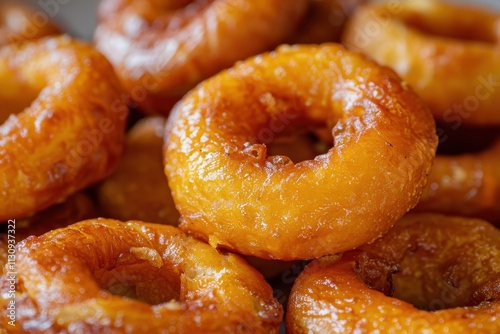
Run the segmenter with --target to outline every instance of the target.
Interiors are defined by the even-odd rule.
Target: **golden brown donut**
[[[175,102],[198,83],[223,69],[231,66],[237,61],[272,48],[286,41],[295,30],[300,19],[305,13],[308,0],[184,0],[155,1],[150,0],[103,0],[99,7],[99,22],[95,34],[95,45],[110,59],[130,96],[131,104],[137,104],[144,112],[167,114]]]
[[[12,43],[23,42],[38,39],[46,36],[59,34],[60,32],[59,28],[51,22],[48,15],[42,11],[36,11],[32,8],[19,3],[19,1],[9,1],[0,3],[0,46]]]
[[[419,0],[361,6],[353,15],[345,30],[343,41],[349,48],[366,53],[380,63],[394,69],[404,80],[408,82],[429,106],[435,117],[447,123],[485,125],[500,124],[500,114],[497,109],[500,104],[500,31],[499,27],[500,14],[470,6],[459,6],[433,0]]]
[[[429,177],[428,185],[424,191],[419,203],[415,209],[419,211],[429,211],[473,217],[479,217],[500,223],[500,136],[490,147],[480,152],[453,156],[437,155]]]
[[[32,43],[6,46],[0,50],[0,82],[5,88],[0,91],[0,102],[3,107],[0,112],[0,168],[0,221],[28,216],[63,200],[72,194],[108,176],[117,164],[123,148],[125,123],[129,109],[120,100],[121,88],[109,62],[92,47],[67,37],[59,37],[40,40]]]
[[[122,223],[118,221],[100,219],[86,221],[36,237],[30,237],[17,245],[17,291],[15,299],[18,312],[14,333],[55,333],[68,332],[91,333],[159,333],[167,330],[177,333],[277,333],[282,317],[282,308],[272,295],[272,291],[261,275],[238,256],[228,253],[221,253],[206,244],[186,236],[183,232],[171,226],[138,222]],[[3,311],[9,301],[7,277],[3,275],[0,279],[1,294],[0,306]],[[3,327],[11,329],[7,324],[8,318],[2,317]]]
[[[319,46],[284,46],[273,52],[252,58],[207,80],[183,98],[169,119],[164,153],[165,170],[176,206],[181,214],[181,228],[215,246],[235,250],[240,253],[263,258],[284,260],[307,259],[353,248],[376,238],[389,229],[393,223],[417,203],[427,179],[437,144],[434,122],[428,109],[409,88],[404,85],[393,71],[379,66],[361,55],[350,52],[335,43]],[[287,156],[268,156],[266,145],[276,136],[292,133],[297,130],[325,126],[331,127],[335,145],[326,153],[295,164]],[[303,76],[306,67],[310,74]]]
[[[148,222],[178,226],[179,214],[174,205],[166,177],[163,171],[163,155],[162,151],[164,130],[166,120],[161,117],[141,119],[129,132],[127,136],[127,141],[123,157],[115,173],[101,184],[97,190],[97,197],[103,214],[107,217],[125,221],[130,220],[140,220]]]
[[[384,236],[372,244],[339,256],[328,256],[311,262],[296,280],[289,299],[286,321],[287,333],[371,333],[375,332],[394,333],[495,333],[500,330],[498,319],[500,315],[500,231],[484,221],[466,218],[450,217],[434,214],[417,214],[404,217]]]
[[[345,24],[349,17],[358,5],[366,2],[366,0],[309,0],[308,10],[305,18],[299,27],[295,36],[291,39],[290,44],[319,44],[329,42],[339,42]]]

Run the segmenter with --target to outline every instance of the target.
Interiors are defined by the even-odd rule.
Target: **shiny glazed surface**
[[[500,331],[500,231],[484,221],[466,218],[450,217],[434,214],[416,214],[405,216],[384,236],[372,244],[363,246],[358,250],[348,252],[343,255],[326,257],[315,260],[307,266],[296,281],[289,300],[286,323],[288,333],[366,333],[376,331],[387,333],[494,333]]]
[[[392,71],[379,66],[360,55],[349,52],[338,44],[319,46],[280,47],[278,51],[252,58],[202,83],[178,104],[168,123],[165,150],[165,167],[174,200],[181,214],[181,228],[210,242],[212,246],[235,249],[244,254],[284,260],[306,259],[350,249],[376,238],[389,229],[392,224],[417,203],[425,184],[437,143],[434,122],[429,111],[410,89],[406,87]],[[273,137],[304,129],[326,126],[331,129],[336,145],[325,154],[295,164],[286,156],[268,156],[266,144],[272,142]],[[309,75],[303,75],[307,67]]]
[[[349,48],[366,53],[380,63],[394,69],[422,98],[428,105],[436,118],[446,122],[480,125],[500,125],[500,114],[497,109],[500,104],[500,31],[497,26],[500,21],[500,13],[469,7],[447,4],[433,0],[421,0],[383,5],[371,5],[361,6],[353,15],[345,30],[343,41]]]
[[[174,205],[166,177],[163,171],[163,138],[166,119],[159,117],[141,119],[127,134],[127,142],[123,156],[117,169],[113,175],[105,180],[97,189],[97,195],[101,209],[106,217],[121,220],[139,220],[147,222],[178,226],[179,214]]]
[[[99,12],[99,22],[95,34],[96,45],[111,61],[134,103],[138,104],[145,112],[167,114],[175,102],[198,83],[223,69],[231,66],[237,61],[270,49],[283,42],[294,32],[300,19],[304,15],[308,1],[304,0],[183,0],[171,1],[135,0],[105,0],[100,3]]]
[[[114,169],[122,152],[125,123],[129,110],[120,100],[121,88],[110,64],[104,57],[91,47],[66,37],[41,39],[33,43],[7,46],[0,50],[0,81],[4,88],[0,92],[2,107],[0,114],[0,164],[0,221],[27,216],[62,201],[70,195],[108,176]]]
[[[128,333],[156,333],[166,329],[179,333],[277,333],[282,316],[282,308],[272,295],[272,290],[260,274],[239,257],[228,253],[220,253],[206,244],[188,237],[178,229],[170,226],[133,222],[123,223],[111,220],[100,219],[82,222],[63,229],[50,232],[40,237],[30,237],[18,245],[17,252],[17,326],[12,333],[49,333],[72,332],[97,333],[111,332]],[[4,275],[0,280],[2,293],[6,292],[8,284]],[[6,310],[6,299],[0,299],[1,310]]]
[[[438,155],[435,160],[430,174],[428,184],[416,209],[420,211],[431,211],[482,218],[500,224],[500,138],[488,148],[480,152],[455,156],[444,156]]]

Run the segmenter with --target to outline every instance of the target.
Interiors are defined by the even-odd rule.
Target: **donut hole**
[[[307,132],[309,133],[304,133],[293,136],[282,136],[277,138],[267,145],[267,149],[268,159],[274,160],[283,159],[289,159],[294,163],[298,163],[302,161],[311,160],[317,156],[326,153],[331,146],[330,144],[324,142],[318,135],[313,132]]]
[[[261,161],[266,160],[275,165],[286,165],[315,159],[318,155],[325,154],[333,145],[332,124],[324,124],[324,120],[309,117],[304,111],[308,107],[296,96],[286,96],[281,93],[267,91],[260,96],[253,108],[263,111],[264,116],[255,119],[255,124],[245,129],[237,129],[249,132],[248,141],[244,144],[246,153]]]
[[[2,84],[2,88],[0,91],[0,103],[2,107],[0,109],[0,124],[3,124],[11,115],[15,115],[21,113],[35,101],[46,85],[46,79],[37,74],[41,71],[31,64],[27,64],[18,72],[11,68],[0,60],[0,81]]]
[[[433,311],[458,307],[475,306],[486,300],[478,296],[477,292],[479,288],[477,284],[473,283],[470,273],[459,264],[453,263],[445,263],[430,260],[426,251],[415,248],[398,261],[373,254],[363,253],[357,257],[355,268],[359,278],[369,287],[383,293],[387,296],[396,298],[411,304],[421,310]]]
[[[94,277],[102,289],[106,290],[115,295],[131,298],[144,302],[151,305],[157,305],[175,300],[179,300],[180,290],[180,275],[172,274],[172,270],[167,266],[158,264],[156,259],[140,259],[132,254],[121,256],[116,265],[110,269],[106,269],[102,268],[94,272]],[[148,252],[154,253],[157,251],[149,249]]]
[[[22,84],[12,82],[11,85],[9,80],[9,84],[5,84],[0,91],[0,104],[3,106],[0,110],[0,124],[2,124],[12,115],[16,115],[20,113],[25,109],[30,106],[37,97],[39,95],[40,91],[27,86]],[[4,82],[5,78],[2,78],[2,73],[0,73],[0,81]]]

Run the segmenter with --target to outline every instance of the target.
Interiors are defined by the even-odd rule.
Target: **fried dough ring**
[[[310,263],[296,280],[288,304],[286,321],[287,333],[363,333],[379,331],[395,333],[468,333],[494,333],[500,329],[498,318],[500,314],[500,231],[482,220],[427,214],[407,215],[384,236],[371,245],[365,245],[359,250],[347,252],[341,258],[333,256],[321,258]]]
[[[0,93],[0,101],[3,107],[0,113],[0,122],[6,120],[0,127],[0,221],[27,216],[61,201],[73,193],[109,175],[117,164],[122,151],[125,123],[129,109],[119,101],[121,88],[110,64],[105,58],[91,47],[66,37],[57,37],[26,44],[6,46],[0,50],[0,80],[5,88]]]
[[[129,132],[127,136],[127,142],[122,160],[114,174],[103,182],[96,191],[100,207],[106,217],[125,221],[130,220],[139,220],[147,222],[165,224],[176,226],[178,225],[179,214],[175,207],[168,185],[167,179],[163,171],[163,138],[166,119],[159,117],[141,119]]]
[[[176,205],[181,214],[181,228],[220,247],[236,250],[240,253],[264,258],[287,260],[312,258],[353,248],[376,238],[389,229],[393,223],[417,203],[424,186],[435,152],[437,141],[432,115],[414,93],[403,85],[395,73],[379,66],[362,56],[345,50],[341,45],[281,47],[275,52],[250,59],[204,82],[182,99],[169,119],[165,147],[165,169]],[[266,144],[275,135],[326,124],[332,126],[335,145],[325,154],[294,164],[287,156],[267,156]],[[303,68],[308,68],[310,75],[303,76]]]
[[[492,146],[478,153],[453,156],[446,156],[438,155],[435,160],[429,178],[428,185],[424,191],[419,203],[415,209],[419,211],[431,211],[457,215],[483,218],[495,222],[500,222],[500,136]]]
[[[298,23],[306,10],[307,0],[179,0],[175,1],[131,0],[103,0],[99,8],[99,22],[95,34],[96,45],[112,62],[125,88],[130,94],[133,101],[145,112],[167,114],[175,102],[198,83],[223,69],[231,66],[237,61],[270,49],[287,40],[295,30]]]
[[[50,232],[40,237],[30,237],[17,245],[17,275],[18,279],[16,304],[18,311],[16,323],[18,330],[32,333],[75,332],[95,333],[112,332],[143,333],[157,333],[167,330],[178,333],[278,333],[283,308],[272,296],[272,290],[261,275],[236,255],[220,253],[206,244],[188,237],[178,229],[170,226],[137,222],[122,223],[118,221],[100,219],[81,222],[66,228]],[[5,297],[6,281],[5,275],[0,281]],[[7,299],[1,301],[3,311]]]
[[[475,8],[442,3],[431,0],[419,0],[393,4],[381,5],[377,4],[362,6],[354,13],[345,30],[343,41],[349,48],[366,53],[380,63],[394,69],[404,80],[408,82],[429,106],[435,117],[446,122],[460,122],[460,124],[485,125],[500,124],[500,114],[497,109],[500,104],[500,28],[500,14]]]
[[[60,32],[59,28],[48,20],[48,15],[42,12],[38,12],[30,7],[21,4],[17,1],[9,1],[7,2],[0,3],[0,46],[6,45],[12,43],[28,41],[51,35],[59,34]]]

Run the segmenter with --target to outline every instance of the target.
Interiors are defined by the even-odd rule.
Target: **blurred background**
[[[97,4],[99,0],[20,0],[22,1],[37,6],[60,23],[63,28],[71,34],[82,38],[89,39],[91,38],[95,21],[95,13]],[[484,4],[500,11],[500,0],[447,0],[448,2],[467,3]]]

